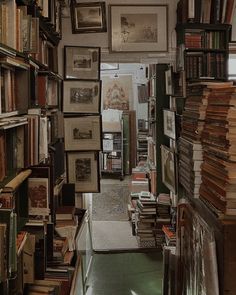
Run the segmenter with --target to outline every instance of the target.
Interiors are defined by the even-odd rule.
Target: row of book
[[[235,2],[234,0],[180,0],[177,5],[177,22],[180,23],[192,22],[203,23],[213,23],[232,24],[232,19],[234,14]]]
[[[201,29],[190,29],[185,31],[185,47],[189,49],[193,48],[204,49],[204,48],[209,49],[225,49],[225,34],[224,32],[216,31],[205,31]]]

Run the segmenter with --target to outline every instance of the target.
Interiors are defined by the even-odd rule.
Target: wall
[[[109,53],[108,45],[109,43],[108,36],[108,32],[104,33],[75,34],[72,34],[71,25],[71,21],[69,13],[69,9],[65,9],[63,14],[68,17],[63,17],[62,22],[62,34],[63,38],[59,46],[59,70],[61,74],[63,71],[63,49],[64,45],[85,46],[97,46],[101,47],[101,61],[103,62],[107,61],[114,62],[131,62],[152,63],[173,62],[175,58],[175,48],[176,40],[175,36],[176,14],[176,6],[177,0],[149,0],[147,3],[143,0],[136,0],[132,3],[132,0],[127,1],[125,0],[121,1],[115,0],[107,0],[106,4],[168,4],[168,42],[169,52],[167,53]],[[108,7],[106,7],[106,14],[108,17]],[[92,1],[85,0],[82,2],[90,2]],[[107,24],[109,28],[108,18],[107,16]]]

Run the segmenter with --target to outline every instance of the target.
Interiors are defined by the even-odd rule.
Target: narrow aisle
[[[86,295],[162,295],[162,277],[163,273],[162,254],[157,252],[151,252],[149,253],[129,253],[107,254],[95,254],[94,256],[90,274],[87,283],[87,291]]]

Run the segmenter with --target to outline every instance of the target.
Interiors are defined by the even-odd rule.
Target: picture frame
[[[176,140],[176,115],[175,111],[174,111],[167,109],[163,109],[163,120],[164,134],[170,138],[174,140]]]
[[[174,193],[176,193],[176,158],[174,152],[169,148],[167,146],[161,145],[161,157],[162,177],[162,181],[168,189]]]
[[[77,46],[64,46],[64,80],[93,80],[98,81],[100,78],[100,47]]]
[[[168,5],[122,5],[116,4],[118,5],[109,5],[109,19],[110,23],[109,38],[109,48],[111,52],[168,52]],[[141,18],[143,22],[139,22]]]
[[[88,150],[93,151],[97,151],[102,150],[102,141],[101,137],[102,129],[101,116],[82,116],[78,117],[64,117],[65,135],[64,139],[65,143],[65,151],[86,151]]]
[[[48,178],[43,178],[29,177],[28,180],[28,197],[29,195],[28,201],[29,215],[46,216],[48,216],[50,212],[49,205],[49,183]]]
[[[71,16],[72,32],[73,34],[86,33],[92,33],[105,32],[107,31],[106,18],[106,6],[105,2],[101,1],[102,2],[88,2],[90,3],[72,1],[71,4]]]
[[[99,156],[98,152],[94,151],[89,151],[85,152],[73,152],[67,153],[67,169],[68,169],[67,173],[68,183],[75,183],[75,191],[78,192],[84,193],[88,192],[92,193],[96,192],[100,192],[99,164]]]
[[[72,113],[93,114],[99,114],[101,109],[101,81],[89,81],[83,80],[85,81],[63,81],[63,113]]]
[[[173,84],[172,69],[170,68],[166,70],[165,73],[165,81],[166,95],[173,95]]]

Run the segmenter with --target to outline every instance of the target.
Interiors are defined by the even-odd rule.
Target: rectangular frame
[[[163,109],[163,120],[164,134],[170,138],[174,140],[176,139],[176,116],[175,111],[174,111],[167,109]]]
[[[101,81],[89,81],[83,80],[85,81],[63,81],[63,113],[74,113],[99,114],[101,109]]]
[[[111,52],[168,52],[168,5],[153,5],[109,5],[109,14],[110,26],[109,37],[110,45],[109,47]]]
[[[65,134],[64,141],[65,139],[65,151],[85,151],[89,150],[92,151],[96,151],[102,150],[102,142],[101,137],[102,129],[101,116],[83,116],[79,117],[70,117],[64,118]]]
[[[39,178],[32,177],[28,178],[28,191],[29,199],[28,197],[29,203],[28,202],[29,211],[29,215],[46,216],[48,216],[50,212],[49,205],[49,182],[48,178]]]
[[[162,181],[168,189],[174,193],[176,193],[176,158],[174,152],[170,150],[171,149],[163,145],[161,145],[161,157],[162,177]]]
[[[93,80],[98,81],[100,78],[100,47],[77,46],[64,46],[64,80]]]
[[[88,192],[91,193],[96,192],[100,192],[100,185],[99,162],[99,157],[98,152],[90,151],[86,152],[73,152],[67,153],[67,167],[68,171],[67,176],[69,183],[75,183],[75,191],[84,193]]]
[[[88,33],[105,32],[107,31],[106,20],[106,7],[105,2],[100,2],[80,3],[76,3],[78,2],[72,0],[71,5],[71,16],[72,32],[73,34],[84,33]]]

